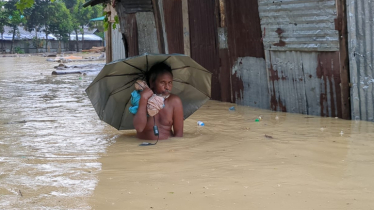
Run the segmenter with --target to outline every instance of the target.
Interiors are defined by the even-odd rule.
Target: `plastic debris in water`
[[[202,121],[198,121],[197,124],[199,126],[205,126],[205,125]]]
[[[342,137],[343,135],[344,134],[342,130],[341,131],[341,132],[339,133]]]
[[[231,111],[235,111],[235,106],[233,106],[228,109]]]
[[[279,117],[277,116],[274,118],[277,120],[279,120]]]
[[[260,121],[257,117],[257,119],[255,119],[255,122],[259,122]]]
[[[261,121],[262,120],[262,116],[260,116],[257,118]]]

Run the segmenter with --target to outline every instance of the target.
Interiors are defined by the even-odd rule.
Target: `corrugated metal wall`
[[[262,33],[265,50],[266,65],[269,81],[268,85],[270,94],[270,104],[272,110],[323,116],[339,117],[343,117],[342,104],[342,85],[349,85],[341,82],[340,46],[339,33],[336,22],[338,16],[337,6],[335,0],[325,0],[321,1],[309,0],[259,0],[259,9]]]
[[[261,39],[261,29],[258,6],[257,0],[225,0],[226,10],[227,29],[228,43],[228,47],[231,78],[232,96],[232,102],[244,105],[267,109],[270,107],[269,102],[269,96],[267,88],[267,82],[264,55],[264,48]]]
[[[165,48],[167,48],[167,52],[170,54],[175,53],[179,53],[184,54],[183,35],[183,30],[182,7],[182,1],[180,0],[163,0],[163,14],[162,18],[164,19],[164,26],[166,35],[164,36],[166,37]]]
[[[348,36],[349,57],[350,69],[350,78],[352,86],[351,89],[351,109],[352,119],[357,119],[374,121],[374,91],[373,87],[374,81],[374,39],[373,41],[374,33],[374,21],[373,17],[374,11],[374,1],[368,0],[347,0]]]
[[[221,92],[218,75],[219,75],[219,61],[217,24],[215,15],[215,11],[216,7],[215,0],[206,0],[202,1],[198,0],[188,0],[189,23],[190,31],[190,44],[191,56],[194,60],[213,73],[212,78],[212,98],[219,101],[221,97],[220,92]]]
[[[334,20],[337,16],[336,5],[335,0],[263,0],[259,0],[259,9],[263,34],[263,39],[265,50],[290,50],[313,51],[339,51],[339,33],[335,29],[335,25]]]
[[[269,75],[269,87],[271,95],[271,110],[322,116],[342,117],[340,75],[339,52],[304,52],[288,51],[284,52],[280,51],[266,51],[266,62]]]
[[[128,49],[128,57],[144,52],[157,52],[162,49],[170,53],[187,53],[199,63],[213,73],[212,80],[212,98],[216,100],[229,101],[261,108],[315,115],[349,118],[348,95],[348,75],[346,65],[342,65],[345,51],[340,48],[344,40],[344,18],[342,4],[343,0],[207,0],[203,1],[195,0],[154,0],[152,5],[157,5],[156,13],[139,12],[135,14],[119,14],[125,30],[121,30],[126,37],[126,45]]]
[[[112,46],[112,61],[119,60],[117,59],[122,59],[126,58],[126,54],[124,44],[122,38],[122,34],[120,30],[119,25],[116,26],[119,28],[113,29],[112,27],[112,40],[111,38]]]

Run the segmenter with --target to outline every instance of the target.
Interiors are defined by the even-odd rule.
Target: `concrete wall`
[[[16,40],[15,39],[13,48],[19,47],[24,53],[35,53],[46,52],[46,49],[44,44],[43,48],[36,49],[33,45],[31,40]],[[4,40],[0,40],[0,53],[10,53],[11,45],[12,41]],[[97,41],[85,40],[84,43],[84,49],[89,49],[93,47],[94,46],[98,47],[99,46],[103,46],[103,41]],[[61,50],[62,52],[67,51],[73,51],[76,49],[75,44],[76,46],[76,41],[72,41],[70,42],[70,46],[69,48],[69,43],[63,44],[65,43],[61,42]],[[48,46],[49,52],[57,52],[58,50],[59,45],[59,41],[54,40],[50,40],[49,42],[48,40]],[[82,42],[80,41],[78,42],[79,46],[79,50],[82,50]]]

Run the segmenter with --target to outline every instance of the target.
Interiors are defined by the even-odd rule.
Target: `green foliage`
[[[77,0],[77,3],[74,5],[72,15],[75,21],[78,25],[82,27],[87,24],[92,17],[93,11],[92,7],[88,7],[84,8],[83,5],[86,2],[83,0]]]
[[[107,31],[109,27],[109,23],[107,15],[107,12],[103,12],[103,15],[105,15],[105,17],[103,21],[103,26],[105,31]]]
[[[104,8],[102,5],[96,5],[93,7],[92,8],[93,11],[92,18],[101,17],[103,12]]]
[[[38,48],[36,49],[40,48],[44,48],[43,47],[45,43],[45,40],[44,39],[36,38],[38,37],[33,37],[32,42],[33,47]]]
[[[78,1],[76,0],[62,0],[65,4],[66,8],[70,10],[71,11],[76,3]]]
[[[97,32],[99,33],[95,34],[104,40],[104,32]]]
[[[14,49],[15,53],[20,54],[24,54],[24,53],[23,49],[22,51],[20,47],[15,47],[15,51]]]
[[[2,7],[4,6],[6,2],[2,2],[1,0],[0,5],[0,32],[1,34],[4,33],[4,26],[7,25],[8,17],[7,13],[6,12],[5,8]]]
[[[12,0],[5,3],[4,8],[6,11],[5,13],[8,17],[8,21],[6,22],[6,26],[7,25],[14,28],[21,24],[26,22],[26,20],[22,15],[22,13],[16,8],[17,0]]]
[[[107,31],[109,29],[109,25],[108,16],[107,12],[103,12],[103,15],[105,15],[104,22],[103,20],[104,31]],[[115,29],[116,29],[117,25],[118,23],[119,25],[119,18],[117,14],[114,18],[115,22],[113,23],[112,24],[112,28]]]
[[[54,14],[50,19],[48,22],[48,26],[51,33],[55,34],[60,41],[67,39],[67,38],[69,34],[73,29],[71,17],[69,10],[68,10],[63,2],[55,2],[49,6],[49,11]]]
[[[114,18],[115,22],[113,24],[113,29],[116,29],[117,24],[119,24],[119,19],[117,14]]]
[[[19,0],[16,4],[16,8],[22,13],[25,9],[30,8],[32,7],[35,1],[33,0]]]
[[[23,25],[27,31],[31,31],[35,30],[36,34],[42,30],[47,34],[53,34],[61,41],[66,42],[70,40],[69,36],[72,31],[84,33],[83,30],[84,26],[88,24],[90,19],[93,18],[100,17],[103,9],[103,5],[99,5],[94,7],[82,7],[86,0],[10,0],[6,2],[2,0],[0,0],[0,33],[4,33],[4,26],[9,26],[13,28],[13,33],[17,34],[18,26]],[[42,40],[36,37],[32,41],[33,46],[41,49],[47,40]],[[104,30],[102,22],[100,23],[96,23],[99,33],[99,37]]]
[[[33,6],[24,10],[24,14],[26,18],[27,22],[25,25],[25,29],[29,31],[35,30],[36,32],[40,32],[43,27],[45,27],[50,17],[49,12],[49,10],[50,2],[43,0],[35,0],[35,2]]]

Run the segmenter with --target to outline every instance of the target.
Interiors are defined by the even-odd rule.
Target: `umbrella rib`
[[[198,89],[192,85],[186,82],[174,80],[173,81],[188,85],[195,89],[209,98],[212,98],[209,96],[205,93]]]
[[[205,70],[193,67],[189,66],[183,66],[183,67],[172,69],[172,71],[177,70],[179,70],[187,68],[192,68],[197,70],[204,71],[204,72],[212,74],[212,73],[207,70]]]
[[[146,71],[150,70],[149,69],[148,66],[149,68],[148,63],[148,55],[146,55],[146,61],[147,67]]]
[[[129,89],[127,88],[124,89],[117,92],[114,92],[113,90],[113,92],[109,94],[108,99],[106,101],[105,105],[102,110],[106,110],[105,109],[110,97],[113,95],[118,93],[124,90]],[[136,80],[138,78],[133,79],[133,80],[128,82],[121,87],[121,88],[132,82]],[[117,90],[120,89],[119,87]]]
[[[163,63],[171,57],[172,56],[168,56],[165,60],[160,63]]]
[[[116,89],[117,90],[112,91],[112,93],[110,93],[109,97],[115,94],[117,94],[117,93],[127,89],[132,86],[132,85],[124,89],[120,90],[118,90],[129,84],[136,81],[138,78],[134,78],[134,79],[128,82],[121,87]]]
[[[124,115],[122,112],[122,114],[119,126],[118,128],[120,129],[122,123],[123,115]],[[125,105],[124,111],[126,111],[126,107],[130,100],[128,101],[127,102]]]
[[[108,77],[123,76],[131,76],[136,75],[140,76],[143,74],[141,73],[134,73],[130,74],[126,74],[114,75],[107,75],[102,78]]]
[[[135,66],[130,64],[125,61],[123,61],[124,63],[136,69],[137,69],[143,73],[144,73],[144,70],[141,69]]]
[[[95,84],[100,81],[104,78],[110,77],[121,76],[131,76],[136,75],[141,76],[144,74],[140,73],[131,73],[133,74],[128,74],[114,75],[107,75],[102,78],[94,83],[92,85],[91,83],[89,87],[87,87],[87,90],[93,86]]]

